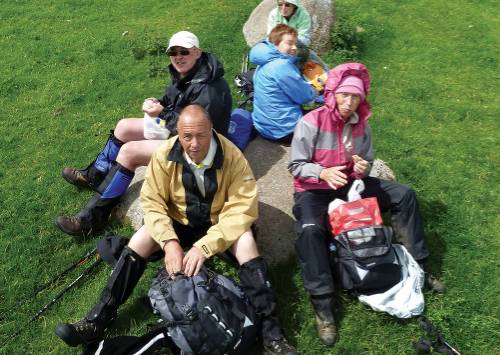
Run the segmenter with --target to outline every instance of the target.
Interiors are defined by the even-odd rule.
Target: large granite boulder
[[[292,179],[286,168],[289,160],[290,147],[277,144],[258,137],[249,144],[245,151],[245,155],[253,169],[257,182],[259,194],[259,218],[257,222],[257,234],[260,251],[270,263],[279,263],[288,259],[294,254],[294,221],[292,212],[293,200]],[[127,193],[120,204],[115,210],[113,217],[130,222],[136,231],[142,224],[143,215],[138,198],[144,176],[145,168],[139,168]],[[371,175],[384,179],[394,180],[394,173],[382,160],[376,159],[372,171]]]
[[[320,55],[329,50],[331,45],[330,40],[330,32],[335,20],[335,15],[334,0],[302,0],[303,5],[311,15],[313,24],[312,31],[312,41],[311,48]],[[267,23],[268,14],[276,5],[276,0],[263,0],[253,11],[243,27],[243,32],[247,45],[251,47],[261,40],[266,37]]]

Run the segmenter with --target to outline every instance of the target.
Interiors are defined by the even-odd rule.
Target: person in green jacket
[[[312,24],[311,17],[308,11],[301,5],[299,0],[278,0],[276,8],[269,13],[267,24],[267,36],[277,24],[285,24],[296,29],[298,33],[298,37],[299,43],[306,47],[310,46],[311,40],[311,30]]]
[[[322,61],[319,57],[313,50],[309,49],[311,42],[312,22],[310,14],[302,5],[299,0],[277,0],[277,7],[275,8],[269,13],[267,23],[267,35],[269,35],[273,28],[279,24],[285,24],[293,28],[298,32],[297,55],[299,58],[297,65],[302,72],[304,69],[304,64],[309,61],[320,65],[326,73],[329,69],[328,65]]]

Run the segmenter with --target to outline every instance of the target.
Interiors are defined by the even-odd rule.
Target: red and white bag
[[[331,229],[334,236],[339,235],[340,233],[364,227],[382,225],[383,223],[378,203],[376,197],[365,198],[361,198],[360,194],[364,189],[364,184],[362,180],[356,180],[351,187],[348,194],[349,202],[337,199],[330,204],[328,212]]]

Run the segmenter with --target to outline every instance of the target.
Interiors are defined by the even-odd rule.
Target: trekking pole
[[[97,253],[97,248],[94,248],[86,253],[83,257],[76,261],[49,281],[35,288],[32,295],[23,300],[18,301],[14,306],[14,308],[18,308],[28,302],[32,297],[36,297],[38,294],[57,282],[59,280],[77,267],[81,265]],[[5,312],[0,315],[0,321],[4,320],[7,314],[12,312]]]
[[[96,261],[86,269],[74,280],[68,285],[50,301],[41,308],[36,314],[32,316],[28,322],[17,331],[9,338],[6,339],[0,346],[0,348],[3,347],[13,340],[23,332],[30,324],[36,320],[47,310],[53,305],[67,292],[71,289],[82,279],[87,275],[88,275],[96,269],[103,260],[99,257]]]
[[[446,353],[456,355],[461,355],[461,353],[447,342],[443,335],[438,330],[430,320],[424,316],[419,316],[418,320],[421,327],[431,339],[431,341],[426,343],[431,343],[432,347],[433,347],[434,351],[441,353]],[[424,342],[423,336],[418,343]]]
[[[247,71],[247,58],[248,58],[246,53],[243,54],[242,63],[241,71],[242,73],[246,71]]]
[[[34,294],[36,295],[39,293],[52,285],[64,276],[74,269],[82,264],[93,256],[97,253],[97,248],[94,248],[88,252],[82,257],[53,278],[53,279],[42,285],[38,287],[34,290]]]

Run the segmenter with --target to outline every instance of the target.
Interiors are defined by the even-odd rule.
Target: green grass
[[[61,1],[5,1],[0,8],[0,47],[2,54],[0,70],[0,246],[5,260],[0,264],[0,313],[8,312],[8,317],[0,322],[0,340],[20,328],[62,285],[43,293],[23,307],[14,307],[15,303],[92,247],[94,241],[77,244],[54,228],[53,219],[61,213],[75,213],[90,196],[90,192],[80,192],[62,181],[59,173],[64,165],[85,166],[102,144],[106,133],[122,117],[139,116],[143,97],[161,95],[166,83],[165,75],[151,75],[151,70],[167,64],[167,57],[137,59],[133,52],[142,38],[166,41],[172,33],[186,28],[198,34],[203,48],[216,54],[225,65],[228,82],[238,72],[245,47],[241,27],[257,1],[181,0],[143,2],[130,0],[118,2]],[[500,353],[499,290],[499,152],[499,82],[500,14],[495,1],[385,1],[337,0],[337,12],[364,28],[361,60],[369,67],[372,78],[373,128],[378,157],[388,162],[400,181],[415,187],[421,203],[433,270],[442,277],[450,291],[441,297],[426,293],[426,314],[464,354],[491,354]],[[414,321],[402,321],[370,310],[340,293],[340,342],[330,350],[319,343],[295,259],[272,270],[280,299],[281,315],[286,333],[303,354],[413,354],[411,342],[423,334]],[[110,270],[101,266],[98,275],[69,293],[13,342],[0,350],[0,354],[77,354],[80,350],[67,348],[52,333],[57,322],[80,319],[95,300]],[[156,266],[150,268],[121,314],[113,334],[141,334],[152,319],[136,301],[146,291]],[[130,226],[117,227],[120,232],[130,235]],[[331,52],[326,58],[336,58]]]

